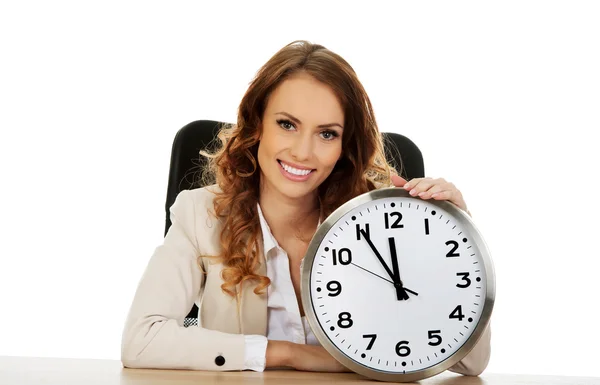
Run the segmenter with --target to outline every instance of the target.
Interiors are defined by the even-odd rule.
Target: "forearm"
[[[241,370],[243,365],[243,354],[239,354],[244,345],[243,336],[195,327],[186,328],[179,325],[176,320],[154,315],[131,320],[125,330],[122,343],[121,360],[124,366],[130,368],[172,369],[210,370],[220,371]],[[223,358],[222,362],[215,359],[220,356]]]
[[[292,343],[286,341],[268,340],[266,352],[266,361],[265,368],[282,367],[290,366],[290,358],[292,346],[291,347]]]
[[[285,365],[300,371],[327,372],[351,372],[351,371],[338,362],[325,348],[321,346],[302,344],[289,343],[287,347],[287,364]]]

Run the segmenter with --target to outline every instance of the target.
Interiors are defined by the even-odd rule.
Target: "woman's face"
[[[342,153],[342,138],[344,122],[343,109],[333,91],[326,85],[318,81],[302,71],[283,81],[270,95],[262,120],[262,131],[258,149],[258,161],[261,172],[261,181],[263,188],[275,191],[289,198],[300,198],[314,193],[318,186],[329,176]]]

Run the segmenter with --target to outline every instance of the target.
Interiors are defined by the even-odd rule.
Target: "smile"
[[[296,181],[302,181],[307,180],[310,176],[316,169],[303,169],[295,168],[287,164],[280,160],[278,160],[279,165],[282,172],[287,178]]]

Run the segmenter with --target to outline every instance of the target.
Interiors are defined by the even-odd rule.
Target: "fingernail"
[[[415,193],[417,193],[415,189],[414,189],[410,191],[410,195],[414,195],[413,196],[417,194]]]
[[[403,186],[403,187],[408,190],[410,187],[408,183]]]

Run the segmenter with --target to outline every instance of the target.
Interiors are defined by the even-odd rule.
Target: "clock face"
[[[320,227],[311,244],[303,270],[303,290],[307,290],[305,309],[310,305],[309,318],[313,330],[317,329],[321,342],[326,338],[335,348],[335,356],[351,363],[353,367],[397,374],[421,373],[447,360],[465,344],[481,320],[486,302],[487,278],[486,274],[485,247],[473,226],[464,226],[468,222],[453,210],[444,210],[451,204],[445,201],[441,206],[408,196],[389,196],[373,200],[369,199],[339,214],[339,209]],[[404,190],[394,189],[391,195],[406,195]]]

